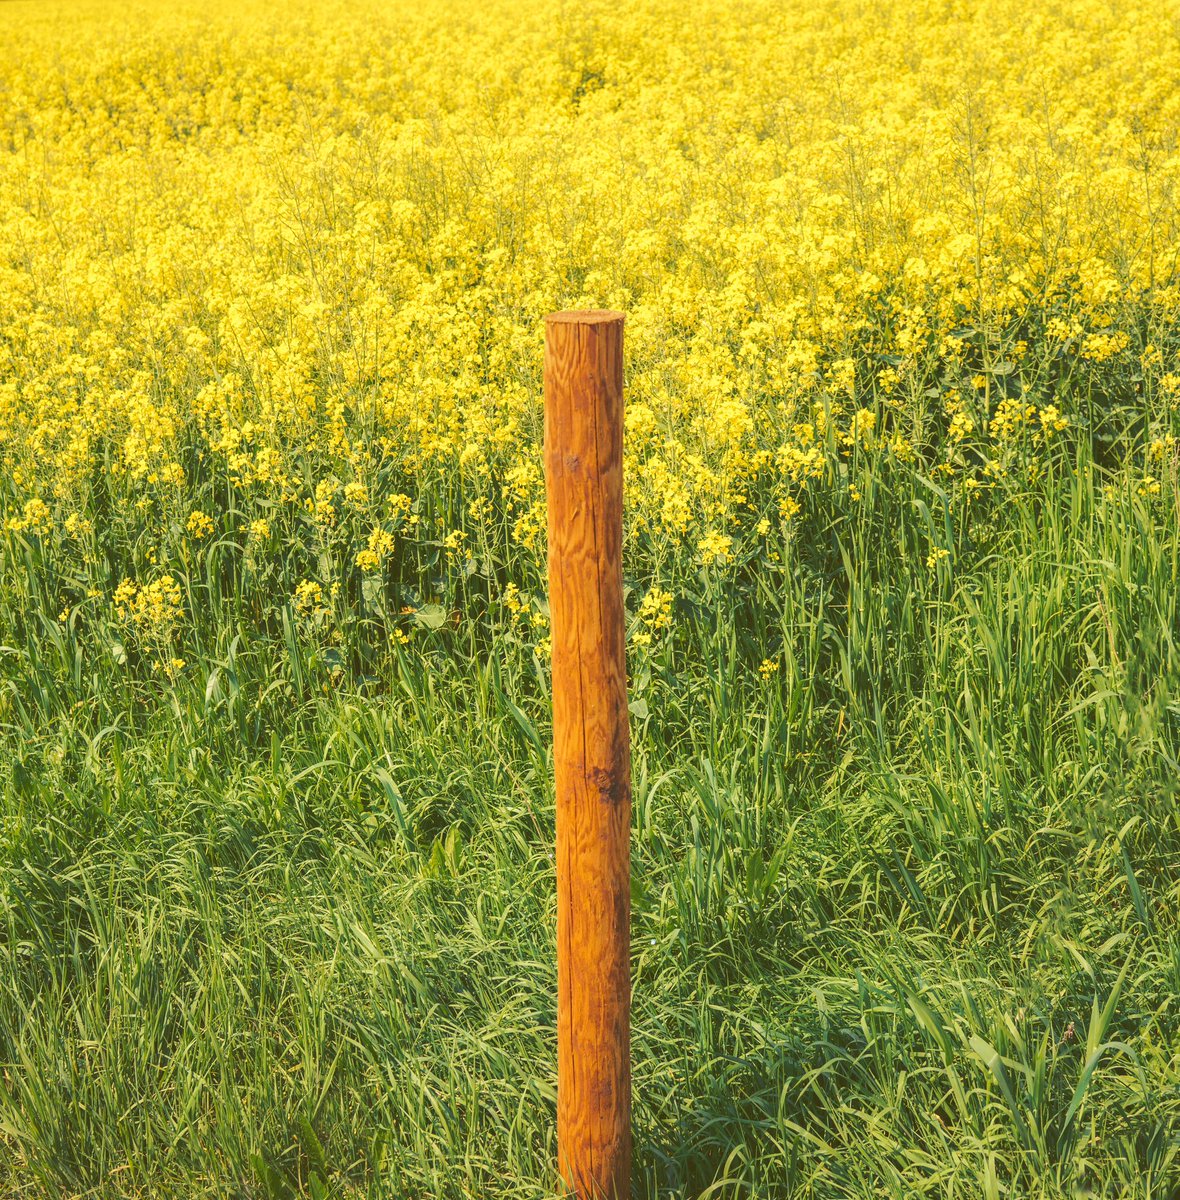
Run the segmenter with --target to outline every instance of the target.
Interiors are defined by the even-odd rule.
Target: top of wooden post
[[[608,324],[623,321],[626,317],[622,311],[589,309],[587,310],[569,310],[551,313],[544,317],[546,324],[568,324],[589,325]]]

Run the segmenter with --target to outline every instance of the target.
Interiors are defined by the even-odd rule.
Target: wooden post
[[[558,1152],[561,1177],[578,1200],[628,1200],[631,1161],[629,1007],[630,854],[631,793],[622,573],[623,313],[577,310],[547,316],[544,366],[545,460],[548,512],[558,905]]]

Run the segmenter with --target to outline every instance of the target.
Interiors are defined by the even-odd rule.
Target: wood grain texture
[[[546,484],[548,496],[558,903],[558,1142],[561,1177],[580,1200],[628,1200],[631,1153],[629,1010],[630,839],[631,795],[622,570],[623,314],[594,311],[558,313],[547,317],[544,367]]]

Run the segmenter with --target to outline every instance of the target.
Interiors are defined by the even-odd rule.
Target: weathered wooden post
[[[547,316],[544,360],[545,468],[547,485],[556,811],[558,978],[558,1167],[568,1188],[581,1200],[628,1200],[631,1161],[629,971],[631,789],[622,579],[623,314],[609,311],[572,311]]]

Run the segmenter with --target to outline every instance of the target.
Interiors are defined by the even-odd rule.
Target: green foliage
[[[860,504],[834,499],[811,515],[823,537],[773,542],[753,572],[739,561],[684,576],[665,635],[633,650],[635,1194],[648,1197],[1174,1196],[1180,1173],[1180,905],[1179,511],[1175,484],[1155,498],[1098,471],[1079,449],[1078,460],[1006,499],[948,563],[925,564],[931,528],[944,520],[936,485],[911,495],[865,476]],[[193,622],[174,675],[139,654],[113,610],[83,604],[62,618],[51,544],[10,532],[0,548],[0,1190],[16,1196],[539,1197],[554,1190],[554,875],[546,663],[496,605],[455,625],[456,594],[422,612],[412,641],[380,651],[331,642],[280,593],[268,612],[214,544],[177,580]]]

